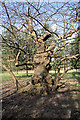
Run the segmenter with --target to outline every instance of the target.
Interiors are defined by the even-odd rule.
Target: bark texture
[[[34,73],[31,80],[33,85],[40,83],[42,87],[44,90],[45,92],[45,90],[48,91],[49,91],[50,88],[52,88],[53,82],[52,76],[49,74],[49,71],[51,67],[50,64],[51,59],[50,52],[46,52],[45,50],[46,46],[45,45],[45,41],[44,43],[42,39],[39,39],[39,42],[37,44],[37,52],[34,56],[33,62],[34,68]],[[41,38],[46,39],[44,37]]]

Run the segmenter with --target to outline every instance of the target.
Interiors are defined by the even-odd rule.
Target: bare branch
[[[79,54],[75,54],[77,55],[73,55],[69,57],[65,57],[61,59],[61,62],[68,59],[77,59],[78,56],[79,58]]]
[[[0,34],[2,38],[3,39],[5,44],[10,47],[15,48],[20,50],[26,54],[28,53],[25,51],[21,48],[20,48],[18,44],[13,42],[14,41],[8,40],[10,43],[7,43],[7,39],[6,39]],[[14,45],[11,45],[12,44]],[[15,45],[16,45],[16,46],[15,47]]]
[[[14,36],[15,40],[16,38],[16,37],[14,33],[8,28],[3,25],[1,26],[5,28]]]
[[[64,5],[63,5],[59,8],[57,9],[55,13],[51,14],[46,20],[47,20],[54,15],[58,13],[57,12],[63,8],[70,0],[69,1],[64,3]]]
[[[16,66],[17,67],[25,65],[30,65],[31,66],[32,65],[33,67],[33,63],[31,62],[29,63],[25,62],[20,64],[15,64]]]
[[[12,31],[13,31],[13,26],[12,28],[10,17],[6,7],[5,3],[2,2],[3,7],[4,7],[9,20]]]
[[[19,84],[22,88],[22,86],[19,82],[15,76],[13,72],[4,65],[2,63],[2,67],[7,71],[8,71],[14,81],[14,82],[16,85],[18,91],[18,86]]]
[[[47,31],[52,34],[55,34],[58,38],[58,34],[56,32],[52,32],[48,29],[38,20],[32,16],[29,16],[36,21]]]

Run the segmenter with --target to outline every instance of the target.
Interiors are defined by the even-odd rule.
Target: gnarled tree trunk
[[[46,48],[45,43],[42,39],[39,39],[37,45],[37,52],[34,56],[33,62],[34,68],[34,73],[31,80],[33,85],[40,83],[44,90],[45,91],[49,92],[50,88],[52,88],[53,82],[52,76],[49,74],[49,71],[51,67],[50,65],[51,59],[50,52],[46,52],[45,49]]]
[[[44,90],[42,91],[49,92],[50,88],[52,89],[53,84],[53,80],[51,75],[49,73],[50,68],[51,68],[50,64],[51,60],[51,55],[49,49],[47,50],[45,42],[50,36],[51,38],[51,33],[48,32],[39,37],[37,35],[33,28],[32,21],[32,20],[29,16],[28,26],[27,30],[28,29],[31,33],[32,36],[36,42],[36,46],[37,50],[35,56],[34,54],[33,63],[34,69],[34,73],[31,79],[32,86],[35,88],[36,84],[40,86],[38,87],[39,89],[41,85],[41,88]],[[33,93],[33,90],[32,91]]]

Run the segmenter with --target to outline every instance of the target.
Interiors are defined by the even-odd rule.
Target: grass
[[[9,81],[13,82],[13,80],[9,73],[7,72],[3,72],[5,73],[0,73],[0,75],[2,79],[2,83],[8,82]]]
[[[60,89],[62,90],[66,88],[68,88],[72,91],[75,91],[74,95],[76,95],[80,96],[79,92],[76,91],[80,91],[80,84],[79,86],[80,80],[80,71],[76,72],[77,71],[71,71],[67,73],[66,73],[64,77],[63,78],[59,83],[62,85]],[[4,91],[4,88],[7,88],[11,90],[11,88],[12,90],[15,85],[13,82],[13,80],[8,72],[2,72],[4,73],[0,73],[0,77],[2,77],[2,81],[3,89]],[[24,71],[19,71],[18,74],[15,72],[14,73],[16,77],[21,85],[25,86],[27,82],[30,82],[28,81],[31,80],[26,78],[31,78],[33,74],[32,72],[31,74],[32,71],[28,73],[28,77],[26,76],[26,72]],[[56,75],[55,72],[50,72],[50,73],[53,77],[53,79]],[[61,72],[60,75],[62,74]]]
[[[80,82],[80,71],[76,71],[72,70],[70,71],[64,75],[63,79],[60,81],[65,82],[66,80],[68,86],[69,83],[70,88],[73,89],[80,90],[80,84],[79,86]],[[49,73],[53,76],[53,78],[57,75],[53,72]],[[63,72],[61,70],[60,76]]]
[[[63,79],[69,79],[69,80],[71,79],[76,80],[74,79],[78,80],[79,84],[80,82],[80,71],[76,72],[77,71],[70,71],[64,75]],[[53,74],[51,71],[50,73],[53,77],[53,78],[58,74],[53,72]],[[60,73],[60,74],[61,75],[63,72]]]
[[[63,78],[64,79],[73,80],[74,83],[75,79],[79,84],[80,82],[80,71],[76,72],[77,71],[73,72],[75,71],[71,72],[69,72],[66,74],[65,75]]]
[[[64,77],[62,78],[65,79],[69,79],[70,80],[71,79],[76,80],[74,79],[78,80],[79,84],[80,82],[80,71],[76,72],[77,71],[71,71],[67,73],[66,73]],[[2,83],[4,83],[8,81],[13,82],[13,81],[9,73],[8,72],[4,72],[2,74],[0,73],[1,78],[2,76]],[[27,77],[26,76],[26,72],[24,70],[23,72],[19,71],[18,74],[15,72],[14,73],[17,79],[20,80],[24,80],[25,81]],[[28,73],[28,78],[31,78],[33,74],[34,73]],[[53,71],[53,74],[51,71],[50,73],[53,77],[53,79],[56,75]],[[61,72],[60,75],[62,74]]]
[[[0,72],[0,76],[2,79],[2,83],[5,84],[7,82],[13,83],[13,80],[8,72],[2,72],[1,74]],[[26,80],[27,76],[26,78],[26,73],[24,72],[19,71],[18,73],[18,75],[15,71],[14,74],[18,80]],[[28,78],[32,78],[31,77],[33,74],[34,73],[29,73],[28,76]]]
[[[26,80],[27,77],[25,73],[18,73],[20,74],[15,74],[15,75],[18,79],[22,79]],[[28,78],[31,78],[33,74],[34,73],[28,73]]]

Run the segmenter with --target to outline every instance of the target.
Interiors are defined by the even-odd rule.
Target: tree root
[[[29,83],[27,86],[18,90],[19,93],[26,93],[28,95],[46,95],[51,93],[52,91],[52,87],[49,86],[45,84],[42,84],[42,85],[39,83],[35,85],[32,85],[32,83]]]

